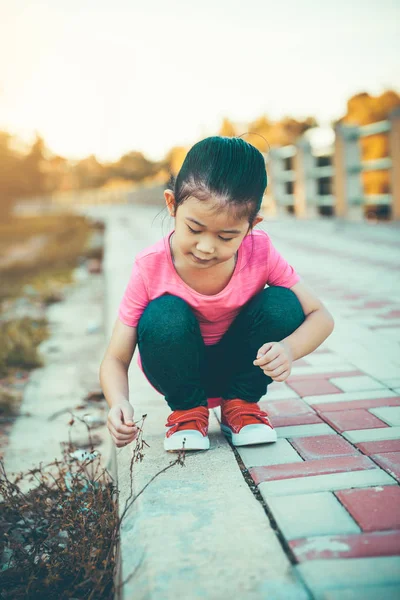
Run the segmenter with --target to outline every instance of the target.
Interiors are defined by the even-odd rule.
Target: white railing
[[[332,132],[331,142],[318,146],[313,139],[313,133],[321,130],[317,128],[307,131],[295,144],[282,147],[273,147],[266,156],[267,170],[269,181],[266,199],[269,206],[274,205],[275,212],[289,211],[300,217],[308,217],[320,214],[332,214],[346,218],[364,218],[371,210],[379,213],[380,207],[385,207],[388,217],[396,220],[400,218],[400,109],[396,109],[387,120],[361,126],[339,124]],[[387,133],[389,138],[390,155],[385,157],[373,160],[362,160],[359,139],[382,133]],[[362,172],[388,170],[390,178],[390,193],[378,194],[365,194],[363,189]]]

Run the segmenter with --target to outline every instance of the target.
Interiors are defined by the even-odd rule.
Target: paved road
[[[400,228],[395,224],[373,225],[320,220],[300,221],[290,218],[265,222],[263,228],[270,233],[273,243],[320,296],[335,317],[335,330],[325,343],[312,354],[296,362],[290,378],[284,383],[273,383],[262,401],[278,434],[278,443],[241,449],[240,456],[264,502],[258,501],[243,477],[235,454],[218,429],[218,409],[211,411],[210,451],[189,457],[186,468],[175,467],[154,481],[136,503],[122,536],[122,578],[137,567],[136,575],[124,588],[124,598],[202,598],[223,600],[234,594],[241,599],[336,599],[396,598],[400,597]],[[101,210],[108,223],[106,240],[107,324],[110,332],[135,253],[162,236],[160,218],[151,226],[155,210],[142,207],[115,207]],[[137,414],[148,413],[146,439],[151,445],[142,464],[135,467],[135,492],[159,469],[167,465],[170,459],[162,450],[165,417],[169,413],[160,396],[152,390],[134,363],[130,372],[131,398]],[[129,493],[129,447],[118,453],[118,471],[121,502]],[[168,233],[172,222],[166,217],[163,233]]]

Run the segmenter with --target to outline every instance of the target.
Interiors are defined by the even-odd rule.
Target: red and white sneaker
[[[166,425],[167,429],[164,441],[164,449],[167,451],[179,451],[184,447],[185,450],[205,450],[209,449],[210,445],[208,434],[208,426],[209,412],[207,407],[201,406],[186,410],[177,410],[172,412],[168,417]]]
[[[221,429],[234,446],[241,446],[255,444],[259,444],[277,441],[277,435],[268,417],[267,413],[261,410],[257,403],[250,403],[237,398],[230,400],[221,400]]]

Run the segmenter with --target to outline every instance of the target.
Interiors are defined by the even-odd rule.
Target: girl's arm
[[[110,409],[107,425],[117,447],[125,445],[136,438],[137,429],[133,424],[133,408],[129,401],[128,371],[137,343],[137,328],[125,325],[117,318],[113,331],[110,342],[100,367],[100,381],[102,389]]]

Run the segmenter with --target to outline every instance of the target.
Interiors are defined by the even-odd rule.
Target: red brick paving
[[[267,481],[327,474],[365,470],[376,468],[376,464],[364,455],[356,456],[332,457],[315,460],[308,460],[303,462],[289,463],[267,466],[262,466],[250,468],[249,472],[256,484]]]
[[[339,435],[319,435],[321,436],[305,437],[297,437],[290,440],[291,444],[304,460],[310,460],[334,456],[360,455],[359,451],[346,440]]]
[[[391,452],[375,454],[371,455],[371,459],[372,459],[387,472],[394,477],[400,482],[400,451],[398,452]],[[395,441],[400,441],[399,439]]]
[[[342,296],[342,299],[347,300],[356,300],[360,299],[364,297],[365,299],[365,296],[357,294],[347,294]]]
[[[365,302],[363,306],[361,308],[365,309],[380,308],[393,304],[392,302],[382,301],[368,301],[370,302]]]
[[[298,398],[289,399],[276,401],[268,401],[268,400],[259,402],[259,406],[264,410],[268,412],[269,416],[284,416],[288,415],[309,414],[315,414],[315,412],[307,403],[302,400]]]
[[[321,378],[321,379],[304,380],[300,381],[290,382],[290,377],[286,382],[289,387],[290,387],[297,393],[302,397],[315,395],[319,395],[339,393],[343,393],[344,392],[325,379]]]
[[[289,442],[301,457],[303,462],[266,466],[252,467],[249,471],[255,483],[309,476],[381,468],[400,483],[400,439],[351,444],[340,435],[343,431],[356,429],[387,428],[387,424],[371,413],[367,409],[388,406],[400,406],[400,395],[388,398],[363,399],[341,402],[320,403],[309,406],[301,398],[307,396],[344,393],[328,379],[335,377],[346,377],[366,375],[355,369],[347,372],[330,372],[308,375],[293,375],[285,381],[289,387],[299,394],[300,398],[280,401],[263,401],[259,405],[268,412],[274,427],[279,427],[321,422],[320,418],[338,431],[338,434],[288,438]],[[318,559],[370,557],[400,555],[400,486],[388,485],[368,488],[355,488],[334,492],[338,499],[363,530],[361,534],[309,537],[288,542],[299,562]],[[363,308],[380,308],[388,303],[366,302]],[[314,353],[327,354],[331,352],[326,349],[319,349]],[[397,313],[391,310],[391,318],[397,318]]]
[[[391,440],[383,440],[377,441],[361,442],[355,445],[365,454],[368,455],[385,453],[390,452],[395,452],[400,451],[400,439],[395,439]]]
[[[322,424],[325,422],[319,417],[314,413],[309,413],[309,414],[281,416],[271,417],[271,422],[274,427],[284,427],[301,425],[312,424]]]
[[[365,408],[363,409],[374,408],[384,406],[400,406],[400,396],[394,396],[396,397],[359,400],[346,401],[340,402],[318,403],[312,405],[312,408],[318,412],[342,411],[348,409],[358,409]]]
[[[339,432],[353,430],[357,430],[388,427],[389,426],[367,410],[363,409],[352,410],[331,412],[323,412],[323,417],[326,422]]]
[[[384,315],[379,315],[379,318],[386,319],[396,319],[400,318],[400,310],[392,310]]]
[[[341,490],[334,493],[359,525],[363,531],[368,532],[383,530],[400,529],[400,486],[391,485],[389,486],[379,486],[372,488]]]
[[[262,401],[258,404],[262,410],[265,410],[268,414],[274,427],[294,426],[298,425],[324,423],[323,421],[310,406],[300,399],[287,399],[289,400],[275,401]]]
[[[376,532],[344,535],[322,536],[297,539],[288,542],[295,555],[299,562],[303,562],[307,560],[344,558],[353,558],[385,556],[391,556],[400,555],[400,530],[392,531],[380,531]],[[326,549],[322,549],[324,540],[326,540]],[[308,551],[305,549],[309,547]]]

